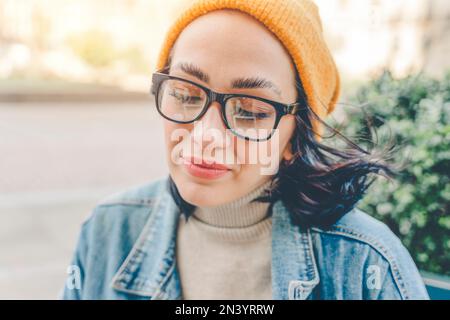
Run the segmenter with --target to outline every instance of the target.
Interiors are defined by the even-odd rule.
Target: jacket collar
[[[154,200],[155,204],[152,208],[147,221],[138,239],[133,246],[129,254],[113,278],[111,285],[115,290],[152,299],[167,299],[172,300],[181,298],[181,293],[179,276],[176,271],[175,260],[175,253],[176,233],[180,212],[168,190],[168,180],[166,180],[158,186],[158,190]]]
[[[166,299],[170,300],[181,299],[181,285],[179,276],[176,266],[175,253],[176,236],[180,212],[168,190],[168,183],[162,183],[154,207],[138,239],[132,248],[129,254],[113,278],[111,285],[115,290],[152,299]],[[319,282],[319,276],[314,257],[310,230],[302,231],[290,222],[289,212],[279,200],[272,206],[272,291],[274,300],[301,299],[306,299]]]
[[[280,200],[274,203],[272,210],[272,288],[274,300],[305,300],[311,293],[314,288],[319,282],[319,275],[315,260],[310,230],[302,230],[296,225],[292,224],[289,212]]]

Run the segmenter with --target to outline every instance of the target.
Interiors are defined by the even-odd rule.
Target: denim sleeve
[[[403,300],[402,295],[394,278],[388,262],[380,256],[376,257],[370,257],[370,263],[366,264],[363,285],[363,300]]]
[[[364,299],[391,300],[428,300],[429,297],[422,279],[419,272],[408,251],[399,241],[392,245],[395,251],[394,256],[378,254],[375,249],[369,256],[367,261],[364,279]]]
[[[376,294],[372,297],[375,299],[382,300],[403,300],[403,298],[396,284],[391,271],[392,270],[388,269],[384,278],[382,285],[382,290],[380,290],[377,295],[376,293],[378,292],[372,292]]]
[[[71,264],[67,267],[66,272],[67,276],[65,281],[64,286],[61,291],[59,298],[65,300],[79,300],[83,299],[83,287],[85,275],[86,261],[87,254],[88,248],[88,229],[89,219],[82,224],[79,234],[77,243],[72,259]]]

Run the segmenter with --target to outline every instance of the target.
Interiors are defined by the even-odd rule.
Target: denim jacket
[[[276,201],[272,208],[272,291],[274,300],[331,299],[429,299],[420,275],[411,257],[400,241],[385,225],[355,207],[329,229],[312,228],[304,230],[291,223],[288,211],[280,201]],[[180,213],[168,189],[167,177],[147,184],[134,187],[106,198],[99,202],[82,226],[72,263],[67,270],[68,276],[62,292],[62,299],[182,299],[181,283],[175,258],[176,231]]]

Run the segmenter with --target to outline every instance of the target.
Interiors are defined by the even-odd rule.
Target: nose
[[[194,125],[193,135],[193,139],[195,143],[196,143],[204,149],[208,145],[212,143],[216,144],[220,143],[225,135],[226,128],[223,122],[221,114],[221,105],[217,102],[213,102],[209,107],[203,117],[196,121]]]

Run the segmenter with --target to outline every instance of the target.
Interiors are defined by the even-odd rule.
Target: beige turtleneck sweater
[[[187,222],[184,215],[180,215],[180,220],[177,237],[176,256],[180,276],[183,299],[189,300],[194,299],[272,299],[271,276],[271,242],[272,220],[268,215],[269,203],[256,202],[250,203],[254,199],[264,194],[265,189],[270,186],[270,180],[248,194],[230,203],[214,207],[197,207]]]

